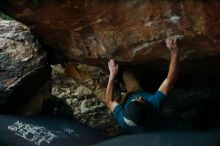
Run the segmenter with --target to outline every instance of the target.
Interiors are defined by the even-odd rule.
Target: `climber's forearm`
[[[113,101],[112,98],[113,100],[113,95],[114,81],[114,77],[111,77],[110,75],[108,82],[108,84],[106,90],[105,98],[107,107],[110,108]]]
[[[159,92],[160,91],[166,95],[168,94],[168,93],[172,88],[178,77],[179,67],[179,60],[178,53],[171,53],[171,60],[170,62],[168,74],[166,78],[163,82],[159,88]]]
[[[178,76],[179,68],[179,60],[178,53],[174,53],[172,54],[171,52],[171,59],[169,67],[168,75],[167,76],[167,81],[169,85],[170,83],[171,87],[176,81]]]

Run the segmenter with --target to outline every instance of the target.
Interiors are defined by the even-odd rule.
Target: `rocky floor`
[[[62,67],[58,66],[53,66],[53,77],[52,95],[63,101],[66,105],[66,106],[70,107],[69,110],[74,118],[80,121],[81,122],[93,127],[104,130],[108,133],[112,135],[114,135],[120,132],[120,130],[112,116],[111,112],[107,109],[105,105],[98,100],[97,99],[93,94],[92,91],[87,88],[76,83],[73,79],[66,76],[63,72]],[[62,114],[66,113],[67,109],[60,112],[59,106],[57,109],[55,107],[53,110],[54,113],[59,112]]]

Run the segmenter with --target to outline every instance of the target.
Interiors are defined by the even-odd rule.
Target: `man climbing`
[[[124,70],[123,74],[123,78],[127,91],[127,95],[122,98],[120,103],[113,100],[113,95],[114,81],[119,69],[118,64],[116,64],[115,60],[111,59],[108,63],[110,73],[105,97],[107,106],[113,113],[114,117],[120,126],[121,127],[131,132],[143,132],[146,127],[151,123],[156,123],[157,118],[161,110],[163,104],[169,91],[171,90],[173,86],[176,81],[178,73],[178,64],[179,60],[178,53],[179,50],[177,46],[176,42],[179,36],[175,35],[170,37],[166,41],[166,45],[170,51],[171,57],[168,74],[165,80],[164,80],[155,94],[151,94],[142,90],[138,82],[133,74],[128,70]]]

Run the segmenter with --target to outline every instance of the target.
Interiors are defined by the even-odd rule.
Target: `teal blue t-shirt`
[[[131,100],[139,98],[140,96],[144,98],[145,101],[150,103],[151,104],[153,108],[152,112],[153,112],[154,117],[158,117],[160,113],[162,106],[165,101],[166,97],[162,92],[158,91],[154,94],[151,94],[147,92],[143,91],[138,91],[140,92],[136,92],[129,95],[128,96],[126,99],[126,100],[123,105],[117,105],[114,110],[113,113],[113,115],[117,122],[120,126],[121,127],[131,132],[137,133],[142,132],[144,132],[144,128],[142,127],[131,127],[126,124],[123,118],[124,116],[124,112],[126,108]]]

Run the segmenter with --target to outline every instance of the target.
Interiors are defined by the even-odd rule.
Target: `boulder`
[[[164,41],[167,37],[173,34],[178,34],[184,37],[178,42],[181,47],[181,59],[185,64],[186,72],[191,69],[203,71],[212,67],[216,69],[216,65],[219,65],[220,45],[220,31],[219,27],[220,23],[220,2],[216,0],[198,1],[173,1],[169,0],[165,1],[155,0],[153,1],[147,0],[107,0],[103,1],[99,0],[66,0],[62,1],[54,0],[21,0],[14,0],[12,1],[0,1],[0,8],[9,15],[29,26],[34,33],[43,43],[46,47],[45,48],[49,53],[51,63],[72,62],[77,62],[96,65],[104,64],[110,58],[115,58],[121,64],[145,64],[155,62],[159,62],[159,64],[164,64],[164,59],[169,61],[169,52],[166,47]],[[159,68],[161,68],[165,65],[160,65]]]
[[[45,98],[49,97],[50,93],[51,86],[50,79],[50,67],[47,62],[46,57],[46,53],[40,50],[40,46],[38,42],[30,32],[28,28],[22,24],[17,22],[13,20],[0,20],[0,109],[1,113],[14,113],[18,114],[27,115],[35,113],[39,111]]]

